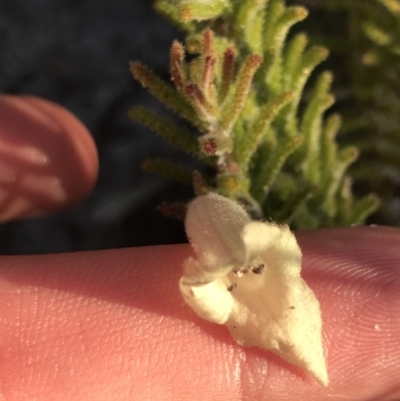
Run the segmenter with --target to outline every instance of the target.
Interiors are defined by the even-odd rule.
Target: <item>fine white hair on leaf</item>
[[[301,266],[302,254],[295,237],[288,226],[252,220],[238,203],[214,193],[198,197],[189,204],[185,224],[186,232],[197,258],[190,258],[184,262],[184,273],[179,283],[181,293],[188,304],[199,316],[209,321],[226,325],[234,338],[239,344],[247,346],[257,346],[274,352],[287,361],[299,366],[307,371],[323,386],[327,386],[329,382],[322,342],[322,325],[321,314],[318,300],[301,276]]]

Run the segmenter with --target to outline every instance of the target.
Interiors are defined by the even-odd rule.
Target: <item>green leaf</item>
[[[247,172],[250,160],[265,136],[271,123],[282,108],[293,99],[293,92],[285,92],[279,96],[275,96],[260,109],[258,117],[254,123],[252,128],[236,138],[235,137],[234,147],[235,159],[240,166]]]
[[[319,46],[314,46],[305,52],[305,53],[299,66],[295,72],[291,87],[294,93],[294,99],[285,110],[284,116],[286,123],[285,130],[288,135],[296,135],[298,131],[297,117],[298,107],[303,91],[305,84],[315,67],[328,57],[328,51],[325,47]]]
[[[274,39],[275,28],[278,20],[284,12],[285,8],[283,0],[270,0],[268,4],[267,10],[265,15],[265,19],[264,26],[265,27],[263,37],[264,35],[264,49],[267,50],[271,48],[271,45]]]
[[[204,0],[200,1],[196,0],[175,0],[180,16],[183,21],[193,21],[191,20],[202,21],[217,18],[227,10],[229,6],[229,0]]]
[[[379,198],[374,194],[370,194],[365,197],[355,202],[354,203],[352,210],[349,216],[347,221],[347,225],[358,225],[363,224],[367,217],[377,210],[380,204]]]
[[[308,42],[308,38],[306,34],[300,33],[290,40],[286,46],[283,57],[282,74],[282,85],[285,90],[288,90],[291,86],[294,74],[298,67],[301,62],[303,53],[306,47]]]
[[[335,162],[332,169],[330,177],[324,182],[321,190],[324,195],[323,209],[324,209],[329,217],[334,217],[337,212],[337,200],[336,195],[340,187],[347,169],[358,157],[358,152],[357,148],[353,147],[347,147],[339,152],[339,156]]]
[[[151,172],[165,177],[176,181],[184,185],[188,186],[192,186],[192,172],[182,166],[170,161],[158,158],[151,158],[153,159],[148,159],[143,162],[142,167],[145,171]]]
[[[270,64],[266,77],[266,82],[271,92],[276,93],[282,90],[283,79],[282,70],[282,54],[285,42],[289,29],[296,23],[306,18],[307,12],[305,8],[301,7],[288,7],[277,21],[273,35],[273,39],[266,50],[271,54],[273,54],[273,60]]]
[[[337,144],[335,140],[336,135],[341,125],[341,118],[338,114],[334,114],[329,116],[327,120],[322,134],[321,143],[321,153],[320,157],[321,175],[321,182],[327,182],[332,171],[337,155]]]
[[[322,118],[323,114],[334,102],[334,98],[328,93],[333,77],[330,72],[326,72],[321,74],[315,86],[310,100],[303,116],[300,132],[304,135],[304,149],[305,159],[303,163],[303,167],[306,179],[314,184],[319,182],[321,175],[321,167],[320,158],[321,152]]]
[[[140,62],[133,62],[130,67],[133,75],[136,80],[154,96],[163,103],[166,107],[175,112],[195,125],[199,125],[199,121],[193,108],[172,86],[166,83]]]
[[[297,136],[288,138],[276,146],[269,158],[262,167],[259,175],[254,178],[252,192],[254,197],[262,204],[271,188],[278,173],[287,159],[303,142],[303,137],[299,135]]]
[[[261,54],[263,50],[263,27],[265,15],[265,9],[269,0],[246,0],[248,1],[243,1],[236,15],[237,21],[237,25],[243,32],[243,38],[248,48],[250,53],[257,54]]]
[[[182,21],[178,8],[169,1],[171,0],[158,0],[154,3],[153,7],[155,11],[163,16],[180,29],[187,32],[192,32],[195,28],[195,24],[191,22],[186,22]]]
[[[129,112],[129,116],[135,121],[147,127],[178,148],[200,159],[204,159],[200,151],[197,138],[191,133],[183,128],[175,124],[169,120],[161,117],[154,112],[141,107],[135,107]]]
[[[307,186],[305,189],[301,190],[296,193],[292,194],[285,202],[277,217],[277,221],[288,224],[290,225],[294,220],[296,216],[300,211],[303,206],[314,196],[317,191],[315,187],[311,186]]]
[[[228,96],[226,101],[223,106],[220,124],[221,129],[228,133],[231,131],[241,112],[245,104],[246,99],[249,92],[254,75],[256,71],[259,67],[262,61],[261,55],[252,55],[247,57],[242,66],[235,81],[235,89],[232,96]]]
[[[390,12],[396,15],[399,15],[400,13],[400,2],[397,0],[378,0],[378,2],[385,6]]]

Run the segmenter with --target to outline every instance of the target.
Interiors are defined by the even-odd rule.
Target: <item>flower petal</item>
[[[307,371],[321,384],[325,386],[329,383],[323,349],[321,331],[321,316],[318,301],[312,291],[300,277],[290,282],[281,282],[281,276],[276,275],[277,280],[272,280],[266,285],[259,287],[259,291],[254,291],[254,285],[250,295],[244,296],[248,291],[245,283],[241,281],[235,291],[234,295],[235,301],[233,310],[227,323],[226,323],[232,335],[240,344],[248,346],[257,346],[271,351],[277,354],[287,361],[301,367]]]
[[[287,225],[279,225],[275,223],[252,221],[244,226],[241,235],[244,244],[246,255],[246,260],[250,261],[260,255],[262,259],[268,259],[269,264],[274,263],[280,266],[277,270],[282,274],[290,276],[294,275],[299,276],[301,269],[301,263],[302,253],[295,237]]]
[[[219,279],[204,284],[196,285],[192,285],[187,281],[187,277],[183,276],[179,283],[180,290],[186,302],[198,315],[206,320],[219,324],[223,324],[227,322],[232,312],[234,301],[232,296],[223,280]],[[190,258],[186,263],[196,263],[198,262]]]
[[[217,268],[228,265],[237,264],[242,264],[245,256],[245,248],[240,234],[243,228],[250,220],[250,218],[242,207],[237,203],[226,198],[213,193],[198,197],[189,204],[185,223],[186,233],[200,261],[206,266],[210,268]]]
[[[328,378],[322,343],[321,326],[321,315],[318,300],[300,275],[302,254],[295,237],[288,226],[251,221],[245,211],[235,202],[214,194],[209,194],[198,198],[189,205],[186,226],[189,238],[200,260],[188,259],[185,263],[184,268],[185,272],[180,281],[180,289],[186,301],[198,315],[210,321],[227,325],[232,335],[241,345],[258,346],[276,353],[284,359],[305,369],[322,385],[328,385]]]

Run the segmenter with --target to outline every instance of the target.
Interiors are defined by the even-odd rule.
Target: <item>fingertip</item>
[[[98,172],[98,158],[95,143],[87,129],[73,114],[64,108],[50,101],[31,96],[22,96],[0,95],[0,221],[6,221],[17,218],[28,217],[42,214],[67,207],[80,201],[90,193],[96,181]]]
[[[400,303],[397,295],[400,288],[398,262],[400,258],[400,231],[397,227],[365,226],[304,231],[298,233],[298,239],[304,253],[303,276],[319,299],[323,318],[323,334],[326,347],[326,355],[331,382],[329,390],[363,399],[369,394],[398,394],[398,382],[400,354],[398,348],[400,328]],[[387,399],[377,395],[376,399]]]

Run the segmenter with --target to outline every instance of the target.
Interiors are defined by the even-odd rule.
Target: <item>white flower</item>
[[[198,197],[189,204],[185,223],[187,235],[198,259],[189,258],[184,264],[184,274],[179,283],[181,292],[185,300],[199,316],[209,321],[226,325],[233,336],[239,344],[249,346],[258,346],[276,353],[289,362],[298,365],[310,373],[322,385],[327,386],[329,382],[323,350],[321,332],[321,316],[318,299],[300,276],[302,254],[295,237],[288,227],[271,223],[252,221],[245,211],[238,203],[213,193]]]

